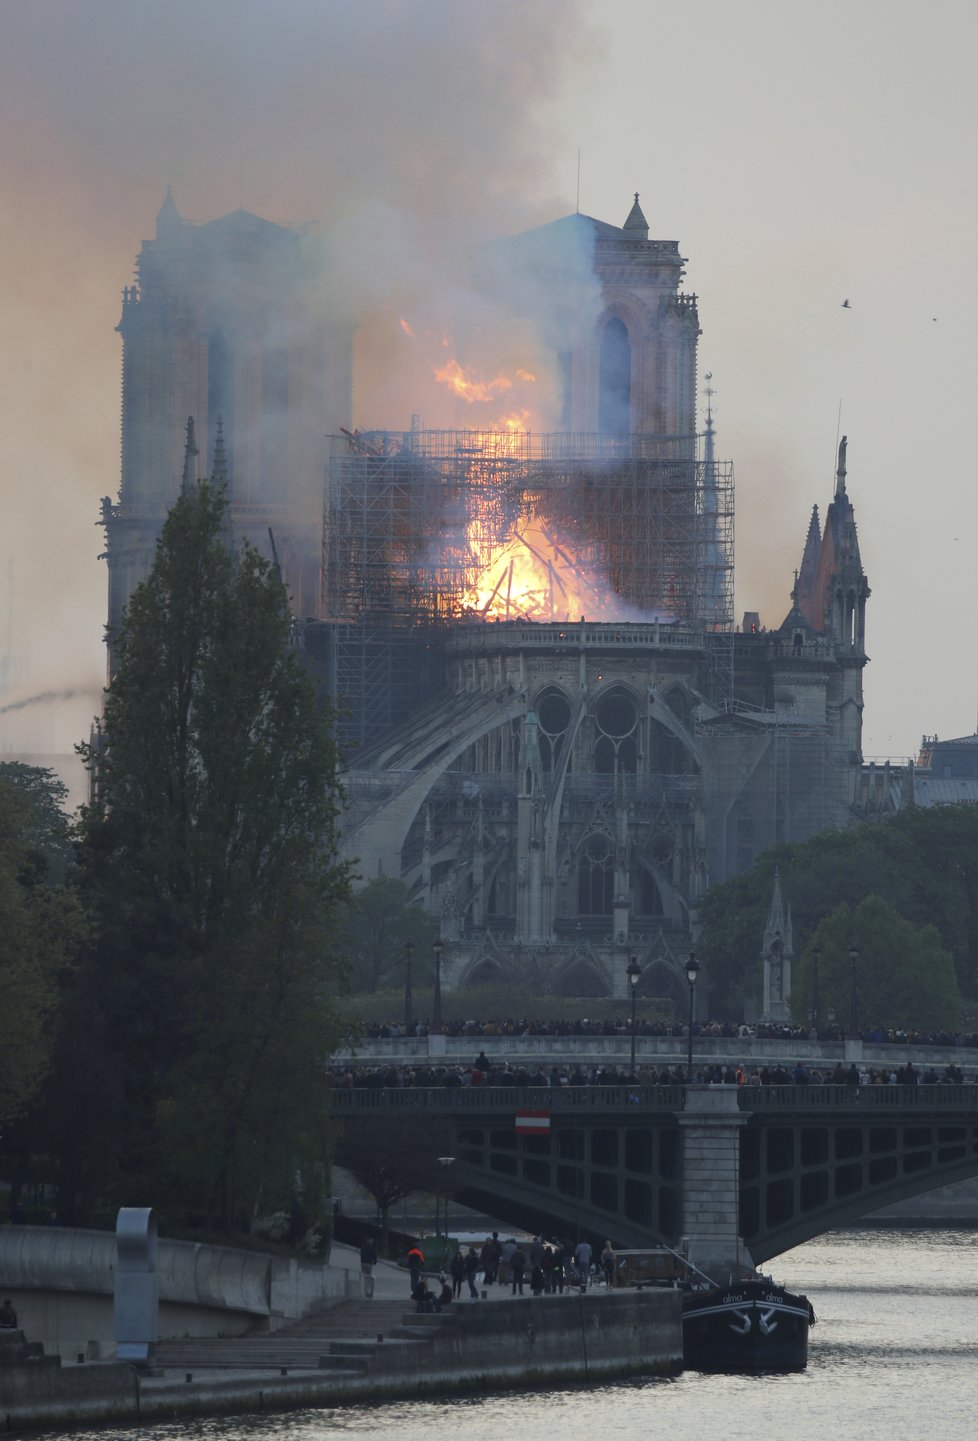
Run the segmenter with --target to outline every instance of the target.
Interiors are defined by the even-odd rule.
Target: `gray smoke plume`
[[[206,221],[241,206],[275,221],[309,224],[308,244],[319,248],[323,291],[365,323],[356,359],[355,423],[405,427],[417,409],[429,424],[487,423],[432,378],[447,332],[457,330],[460,363],[491,379],[496,366],[542,373],[553,336],[514,321],[504,298],[473,281],[478,245],[568,211],[551,181],[558,156],[568,171],[568,138],[556,132],[557,100],[593,64],[602,44],[590,31],[583,0],[422,0],[206,0],[8,0],[0,49],[0,197],[6,221],[0,233],[0,273],[9,343],[0,354],[0,382],[13,423],[0,433],[0,471],[6,479],[3,559],[14,556],[12,650],[35,697],[54,698],[67,656],[80,679],[75,734],[85,734],[104,670],[105,579],[96,521],[100,496],[116,494],[118,479],[119,296],[169,183],[183,215]]]
[[[38,693],[17,701],[0,706],[0,715],[16,712],[32,706],[50,703],[67,701],[83,694],[90,696],[91,692],[86,692],[73,688],[58,690],[49,690]]]

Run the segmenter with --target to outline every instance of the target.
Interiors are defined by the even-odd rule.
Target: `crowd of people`
[[[482,1052],[473,1063],[461,1065],[345,1065],[332,1068],[331,1079],[335,1089],[425,1089],[482,1086],[513,1088],[549,1088],[603,1086],[669,1086],[686,1084],[686,1069],[681,1066],[641,1066],[633,1073],[626,1068],[607,1065],[588,1066],[559,1064],[548,1066],[526,1066],[492,1062]],[[919,1069],[910,1062],[897,1066],[878,1066],[838,1063],[815,1067],[798,1060],[792,1065],[727,1064],[693,1063],[693,1083],[776,1086],[812,1084],[852,1086],[871,1085],[965,1084],[967,1078],[978,1084],[978,1071],[969,1079],[957,1064]]]
[[[562,1294],[567,1290],[583,1290],[599,1279],[610,1289],[614,1288],[617,1257],[610,1240],[606,1241],[597,1262],[590,1242],[583,1238],[575,1247],[569,1240],[547,1239],[537,1235],[527,1242],[512,1237],[501,1239],[498,1231],[493,1231],[481,1247],[459,1247],[451,1260],[449,1273],[440,1272],[435,1285],[430,1284],[424,1273],[424,1256],[419,1246],[413,1246],[407,1255],[411,1294],[419,1311],[439,1311],[462,1296],[463,1286],[467,1286],[469,1299],[478,1299],[485,1289],[496,1285],[510,1289],[513,1296]]]
[[[449,1038],[536,1037],[592,1037],[631,1038],[631,1018],[625,1017],[603,1020],[578,1019],[545,1021],[506,1017],[486,1020],[447,1021],[440,1029]],[[838,1027],[821,1024],[817,1027],[764,1022],[750,1024],[713,1021],[693,1024],[693,1036],[705,1038],[840,1042],[846,1040],[846,1032]],[[862,1042],[906,1046],[930,1045],[960,1048],[978,1048],[978,1033],[896,1029],[872,1026],[859,1031]],[[430,1034],[430,1021],[418,1020],[409,1029],[402,1022],[369,1020],[362,1023],[362,1036],[368,1039],[424,1038]],[[678,1022],[639,1020],[635,1028],[635,1036],[686,1039],[689,1027]]]

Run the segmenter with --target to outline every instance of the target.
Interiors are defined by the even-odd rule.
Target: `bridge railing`
[[[411,1088],[375,1087],[334,1088],[331,1093],[332,1110],[339,1115],[386,1112],[403,1113],[422,1110],[431,1114],[511,1114],[519,1110],[537,1110],[559,1115],[629,1110],[683,1111],[686,1088],[681,1085],[657,1086],[647,1085],[560,1087],[451,1087],[431,1086]],[[804,1084],[767,1086],[695,1086],[695,1090],[736,1090],[739,1110],[752,1112],[795,1111],[847,1112],[855,1109],[941,1111],[978,1114],[978,1086],[941,1084],[901,1085],[838,1085]]]
[[[909,1109],[966,1112],[978,1115],[978,1086],[942,1084],[896,1085],[892,1084],[851,1086],[843,1085],[805,1084],[801,1085],[744,1086],[739,1089],[738,1102],[741,1111],[797,1110],[844,1111],[848,1109],[877,1109],[884,1112]]]
[[[627,1086],[549,1087],[476,1087],[362,1088],[334,1088],[331,1094],[332,1109],[339,1114],[356,1114],[366,1112],[404,1112],[420,1110],[431,1113],[513,1113],[518,1110],[537,1110],[555,1113],[596,1112],[633,1108],[673,1111],[682,1109],[684,1088],[680,1086]]]

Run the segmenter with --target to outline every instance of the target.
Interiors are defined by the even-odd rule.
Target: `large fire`
[[[491,545],[484,540],[484,529],[476,519],[469,525],[467,539],[477,578],[462,601],[466,613],[488,620],[571,621],[586,618],[597,621],[622,620],[626,605],[594,567],[575,554],[563,538],[537,516],[515,520],[507,537]],[[536,375],[518,367],[511,377],[501,372],[488,381],[468,372],[453,358],[434,370],[435,379],[468,404],[493,403],[505,395],[511,404],[522,399],[525,387],[535,384]],[[521,406],[510,413],[494,417],[481,445],[483,455],[519,457],[531,431],[531,409]]]
[[[511,537],[493,549],[487,564],[485,553],[473,544],[473,555],[485,567],[463,601],[468,612],[487,620],[572,621],[586,617],[593,620],[620,620],[624,604],[597,572],[576,559],[561,539],[537,517],[515,524]]]

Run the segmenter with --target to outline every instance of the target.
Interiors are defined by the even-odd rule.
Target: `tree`
[[[856,948],[855,966],[860,1030],[897,1026],[918,1030],[954,1031],[961,1021],[961,1003],[953,963],[934,926],[915,927],[878,896],[866,896],[855,909],[843,903],[820,923],[793,969],[791,1004],[793,1020],[803,1024],[810,1014],[813,977],[813,948],[819,946],[819,1007],[821,1019],[834,1012],[837,1024],[846,1028],[852,995],[853,965],[849,950]]]
[[[784,897],[791,907],[796,952],[806,947],[818,924],[840,903],[855,909],[869,894],[877,896],[919,931],[931,924],[936,927],[941,945],[951,956],[960,994],[972,997],[978,994],[978,806],[954,805],[904,811],[882,824],[864,825],[818,834],[804,843],[778,846],[764,854],[751,870],[708,892],[699,911],[703,931],[697,948],[708,968],[712,1014],[742,1019],[745,1003],[761,996],[761,943],[776,868],[780,869]],[[904,1024],[881,1013],[878,1019],[885,1024]]]
[[[308,1187],[322,1166],[327,1101],[323,1059],[332,1046],[331,994],[343,977],[330,949],[330,917],[347,892],[347,868],[337,860],[336,826],[340,793],[330,715],[318,709],[311,684],[292,647],[286,592],[276,570],[248,546],[235,556],[227,541],[224,491],[203,483],[196,494],[181,496],[166,521],[150,576],[134,593],[116,643],[117,666],[94,744],[81,749],[95,777],[97,801],[84,812],[79,859],[99,934],[84,977],[99,997],[105,1035],[112,1039],[123,1098],[118,1169],[126,1198],[165,1200],[230,1231],[255,1206],[287,1197],[299,1172]]]
[[[353,990],[374,994],[382,984],[403,984],[406,941],[414,945],[415,980],[422,985],[431,979],[432,947],[438,933],[436,924],[432,917],[411,901],[409,889],[401,880],[379,876],[357,891],[343,908],[338,920],[338,932],[345,956],[351,967]]]
[[[418,1191],[434,1191],[440,1184],[439,1156],[450,1154],[452,1147],[452,1130],[445,1121],[421,1114],[388,1115],[377,1114],[366,1124],[356,1121],[348,1121],[336,1150],[336,1159],[375,1200],[381,1220],[381,1249],[386,1254],[389,1247],[389,1213],[392,1206]]]
[[[77,897],[62,885],[53,883],[53,872],[63,872],[68,820],[60,807],[67,790],[52,772],[9,762],[0,766],[0,1128],[7,1129],[24,1115],[36,1099],[50,1063],[52,1040],[51,1021],[62,987],[84,936],[84,921]]]

